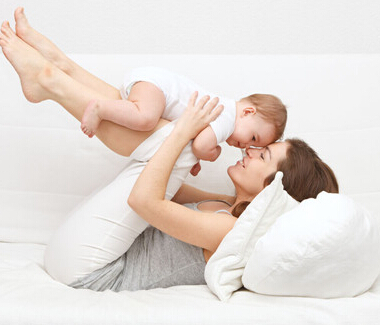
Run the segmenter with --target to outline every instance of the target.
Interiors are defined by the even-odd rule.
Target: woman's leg
[[[63,72],[50,62],[45,59],[38,51],[19,38],[10,27],[8,22],[4,22],[1,27],[0,44],[5,55],[15,69],[20,78],[22,88],[26,99],[32,102],[38,102],[49,99],[54,100],[62,106],[79,121],[81,121],[86,107],[90,100],[95,99],[111,99],[97,91],[79,82]],[[161,120],[152,131],[144,132],[131,130],[108,121],[102,121],[99,126],[97,133],[97,137],[107,146],[112,150],[121,155],[128,156],[132,153],[137,146],[158,129],[168,122],[164,120]]]
[[[134,150],[132,157],[124,171],[110,184],[92,196],[72,213],[70,217],[58,229],[46,251],[45,258],[46,269],[57,279],[68,284],[113,261],[127,251],[134,240],[148,224],[132,211],[126,202],[135,181],[149,160],[170,130],[171,124],[154,133],[143,145],[133,150],[153,132],[145,132],[133,131],[109,122],[102,122],[99,128],[98,135],[111,149],[127,156]],[[0,45],[5,55],[18,73],[25,96],[30,102],[37,102],[48,99],[56,100],[80,121],[88,101],[93,98],[105,99],[105,95],[100,95],[94,90],[78,82],[49,62],[36,50],[19,38],[6,22],[1,26]],[[189,144],[174,168],[166,192],[167,198],[171,199],[183,182],[192,166],[196,161]],[[162,120],[160,126],[166,121]]]
[[[39,52],[45,58],[74,79],[101,94],[109,99],[121,99],[119,90],[93,75],[89,72],[81,67],[65,55],[52,41],[31,27],[24,13],[24,9],[20,7],[15,10],[14,16],[16,23],[16,33],[21,39]]]
[[[31,27],[24,13],[24,9],[20,7],[15,10],[16,34],[25,42],[34,48],[46,59],[77,81],[96,91],[98,93],[109,99],[105,100],[92,100],[85,111],[81,127],[84,133],[91,137],[96,133],[101,120],[107,120],[128,128],[133,130],[144,131],[150,131],[156,126],[163,112],[165,105],[165,97],[155,85],[148,83],[141,83],[133,87],[131,92],[127,101],[121,99],[119,90],[88,72],[66,56],[55,44],[46,37]]]
[[[134,151],[124,170],[112,182],[90,197],[66,218],[57,230],[47,246],[45,254],[45,268],[50,275],[57,280],[66,284],[70,284],[83,278],[92,272],[101,268],[110,263],[125,253],[130,247],[137,237],[148,226],[147,222],[140,218],[127,204],[127,199],[137,179],[154,153],[162,144],[174,126],[173,124],[169,124],[156,132]],[[189,143],[181,154],[172,171],[166,190],[165,198],[169,200],[173,197],[185,180],[191,168],[196,162],[196,157],[192,154],[191,143]]]

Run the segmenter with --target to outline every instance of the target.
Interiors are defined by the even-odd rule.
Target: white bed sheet
[[[102,324],[179,324],[263,324],[267,325],[274,324],[292,325],[303,324],[327,324],[378,325],[380,320],[380,283],[376,283],[371,290],[360,296],[354,298],[334,299],[323,299],[265,296],[243,290],[236,292],[228,303],[221,302],[204,286],[181,286],[164,289],[130,292],[125,291],[117,293],[109,291],[101,292],[71,288],[54,281],[43,269],[43,257],[45,245],[33,244],[0,243],[0,323],[9,325],[16,324],[40,325],[45,324],[87,324],[91,325]]]

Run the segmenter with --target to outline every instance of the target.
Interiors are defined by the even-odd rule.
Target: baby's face
[[[243,116],[237,117],[235,125],[235,129],[231,136],[227,140],[227,144],[240,148],[247,148],[251,146],[260,147],[264,147],[276,140],[274,134],[274,127],[272,124],[261,118],[259,114],[255,113],[256,114],[248,114]]]

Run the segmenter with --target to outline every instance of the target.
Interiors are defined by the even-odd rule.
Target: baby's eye
[[[262,153],[261,152],[260,156],[263,161],[264,159],[264,154]]]

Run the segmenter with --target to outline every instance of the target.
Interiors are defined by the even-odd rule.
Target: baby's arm
[[[193,142],[192,149],[194,154],[198,159],[210,161],[215,161],[219,156],[221,152],[221,147],[217,144],[217,140],[216,136],[214,132],[210,126],[209,126],[197,135]]]

